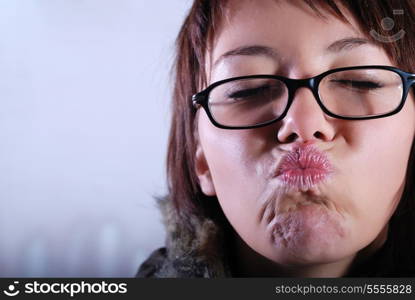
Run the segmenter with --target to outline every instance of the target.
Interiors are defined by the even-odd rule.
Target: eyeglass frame
[[[305,87],[311,90],[315,99],[324,113],[334,118],[346,120],[364,120],[382,118],[397,114],[403,107],[410,89],[415,82],[415,74],[409,73],[395,67],[382,65],[369,65],[365,66],[357,66],[337,68],[329,70],[315,76],[303,79],[294,79],[282,76],[274,75],[261,75],[263,74],[234,77],[218,81],[213,83],[203,90],[193,95],[192,100],[193,107],[197,109],[203,107],[212,124],[219,128],[226,129],[250,129],[263,127],[282,120],[286,115],[294,100],[296,91],[301,87]],[[389,70],[399,75],[402,81],[403,87],[402,97],[399,105],[395,110],[381,115],[349,117],[335,114],[331,112],[325,107],[320,98],[319,91],[319,85],[324,77],[336,72],[354,70],[360,69],[376,69]],[[268,79],[277,79],[284,83],[288,91],[288,98],[286,107],[282,114],[277,118],[263,123],[249,126],[228,126],[218,123],[214,118],[209,107],[209,96],[211,91],[218,86],[228,82],[246,79]]]

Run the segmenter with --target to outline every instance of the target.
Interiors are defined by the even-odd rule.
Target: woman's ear
[[[199,182],[201,188],[203,193],[207,196],[215,196],[216,194],[215,188],[213,182],[210,170],[207,163],[205,155],[202,148],[199,143],[198,143],[196,151],[195,160],[195,164],[196,174],[198,178]]]

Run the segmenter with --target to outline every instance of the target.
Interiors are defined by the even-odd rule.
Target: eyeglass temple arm
[[[193,107],[197,109],[201,106],[200,101],[203,99],[200,94],[196,94],[192,96],[192,101]]]

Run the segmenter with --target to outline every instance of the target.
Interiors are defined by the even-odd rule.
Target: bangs
[[[290,4],[298,7],[304,9],[304,6],[310,8],[313,13],[317,16],[321,18],[326,19],[328,15],[336,18],[346,23],[350,23],[344,13],[344,9],[348,9],[346,5],[340,1],[316,0],[296,0],[294,1],[289,1]],[[221,23],[221,18],[228,16],[231,8],[230,5],[231,0],[222,0],[219,1],[213,1],[217,3],[212,6],[216,6],[216,14],[212,14],[213,18],[212,26],[217,30],[217,25]],[[289,0],[272,0],[276,3]],[[216,5],[219,4],[218,2],[220,2],[220,6]]]
[[[338,5],[335,1],[317,0],[302,0],[301,2],[305,4],[315,12],[318,16],[322,18],[326,18],[326,14],[332,15],[333,16],[337,18],[346,23],[350,23],[346,17],[341,10]],[[274,1],[278,1],[280,0],[276,0]],[[291,3],[294,4],[294,2]]]

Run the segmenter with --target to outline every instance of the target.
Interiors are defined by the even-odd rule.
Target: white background
[[[23,276],[134,276],[138,266],[149,253],[164,243],[164,231],[152,197],[163,195],[166,189],[164,165],[169,124],[169,109],[171,85],[170,70],[174,53],[174,41],[192,0],[0,0],[0,276],[16,277]]]

